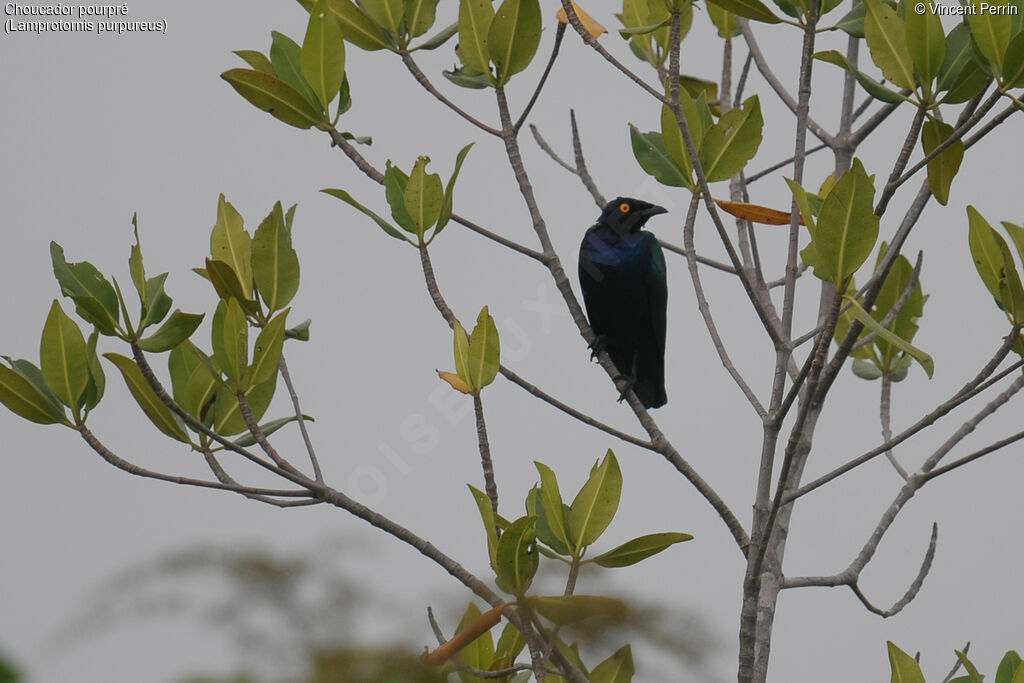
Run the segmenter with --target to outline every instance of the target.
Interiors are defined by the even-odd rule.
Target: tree
[[[418,549],[496,609],[479,618],[509,618],[508,634],[523,633],[534,673],[542,677],[549,651],[553,667],[570,680],[582,680],[586,668],[570,650],[549,646],[561,624],[595,612],[614,617],[620,605],[600,598],[571,597],[584,549],[596,540],[616,511],[622,471],[609,451],[565,513],[553,471],[538,463],[541,485],[527,496],[527,516],[506,520],[499,515],[481,392],[498,374],[583,423],[664,458],[720,516],[746,562],[737,672],[740,681],[766,680],[777,596],[786,588],[845,585],[874,613],[895,614],[915,597],[931,565],[936,545],[935,528],[920,571],[903,598],[887,610],[872,605],[858,581],[896,516],[925,483],[1022,438],[1021,432],[943,463],[952,449],[1024,386],[1008,356],[1019,352],[1024,296],[1012,249],[977,209],[968,211],[969,249],[982,281],[1007,317],[1006,337],[961,388],[894,437],[889,426],[893,384],[907,378],[914,362],[931,376],[933,359],[911,344],[924,308],[920,257],[914,266],[901,252],[930,198],[944,205],[966,150],[1022,107],[1012,92],[1021,86],[1022,26],[1013,16],[978,13],[947,33],[934,11],[869,1],[824,27],[833,5],[721,1],[707,10],[725,41],[722,78],[713,84],[680,74],[680,45],[694,11],[690,3],[626,2],[621,16],[632,52],[657,70],[657,87],[628,68],[597,40],[602,30],[566,1],[548,61],[553,66],[569,26],[624,78],[619,86],[649,96],[662,121],[659,131],[629,130],[637,163],[660,182],[690,193],[682,246],[666,245],[685,257],[711,341],[762,430],[754,512],[748,528],[629,391],[625,397],[647,437],[634,437],[566,404],[499,363],[496,329],[485,308],[469,340],[434,276],[429,245],[451,221],[545,266],[586,344],[596,344],[551,238],[520,150],[519,135],[548,78],[546,68],[531,96],[513,110],[505,89],[535,59],[545,19],[537,1],[461,2],[456,23],[430,37],[436,2],[304,3],[311,16],[301,45],[277,33],[268,55],[239,51],[250,69],[232,69],[223,76],[248,101],[293,127],[322,130],[365,176],[383,186],[393,222],[372,212],[369,189],[327,191],[363,212],[389,235],[416,247],[430,297],[454,331],[455,371],[445,377],[455,389],[472,394],[487,492],[475,492],[499,586],[515,597],[515,609],[487,584],[429,542],[324,482],[296,397],[293,416],[259,424],[280,378],[292,388],[281,348],[308,334],[308,326],[287,327],[286,316],[298,283],[298,259],[291,247],[293,214],[278,203],[250,239],[239,215],[222,195],[204,275],[220,300],[212,319],[212,355],[189,341],[203,316],[174,311],[161,276],[147,278],[138,241],[128,266],[143,312],[132,318],[120,289],[87,263],[69,263],[58,245],[52,250],[55,275],[82,319],[95,328],[89,339],[55,301],[44,329],[40,367],[19,360],[0,370],[4,403],[27,420],[70,426],[106,461],[131,473],[239,493],[280,507],[318,503],[336,505]],[[454,170],[445,184],[421,157],[409,170],[371,164],[356,145],[367,141],[337,127],[350,102],[343,42],[365,51],[395,53],[418,83],[478,131],[480,140],[500,140],[531,220],[539,249],[501,235],[456,212],[455,184],[470,147],[450,153]],[[860,552],[844,570],[830,576],[786,577],[783,558],[795,501],[885,453],[904,483]],[[150,419],[166,435],[189,445],[205,457],[214,481],[144,470],[112,453],[84,423],[103,395],[104,375],[96,350],[101,335],[127,341],[132,355],[107,354]],[[882,444],[807,483],[802,482],[817,424],[847,361],[859,377],[881,383]],[[746,189],[761,176],[743,172],[765,137],[759,96],[741,100],[752,65],[796,117],[790,211],[750,203]],[[760,394],[727,353],[704,293],[700,265],[725,271],[741,285],[773,351],[770,391]],[[416,51],[445,45],[457,33],[459,67],[445,74],[454,84],[495,94],[498,121],[489,123],[452,103],[418,66]],[[784,22],[803,38],[795,100],[760,52],[754,26]],[[983,392],[989,399],[914,469],[901,463],[892,450]],[[811,75],[817,60],[845,69],[839,131],[831,134],[810,112]],[[915,112],[895,161],[856,158],[857,148],[897,110]],[[565,558],[570,569],[565,597],[527,597],[537,560],[536,547]],[[661,531],[587,559],[615,566],[658,552],[688,535]],[[295,486],[279,489],[238,483],[220,461],[231,451]],[[311,475],[273,447],[267,436],[294,421],[306,439]],[[760,258],[760,224],[789,223],[787,248],[779,264]],[[715,262],[695,251],[695,222],[706,213],[727,256]],[[812,193],[804,173],[808,157],[816,148],[833,150],[833,173]],[[907,181],[927,175],[896,227],[889,204]],[[569,164],[601,207],[605,199],[589,176],[574,120],[574,164]],[[815,50],[826,27],[848,33],[846,53]],[[146,355],[170,351],[171,391],[166,390]],[[733,39],[741,35],[748,55],[733,93]],[[889,87],[861,70],[857,57],[863,41]],[[630,667],[626,648],[594,668]],[[810,315],[797,306],[798,289],[817,293]],[[1008,221],[1004,225],[1019,256],[1024,230]],[[716,200],[709,183],[730,180],[729,200]],[[597,353],[599,364],[613,380],[619,375],[605,354]],[[854,102],[858,82],[869,95],[861,107]],[[727,228],[722,210],[736,216],[736,232]],[[940,111],[958,114],[955,127],[942,121]],[[806,316],[817,319],[802,333],[795,325]],[[920,137],[925,156],[909,164]],[[249,358],[249,325],[259,329]],[[878,246],[873,270],[862,269]],[[470,633],[471,609],[460,630]],[[808,131],[822,142],[808,148]]]

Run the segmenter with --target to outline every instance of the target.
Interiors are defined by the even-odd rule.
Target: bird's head
[[[598,220],[621,233],[628,234],[636,234],[652,216],[668,212],[663,207],[640,200],[630,198],[618,197],[607,204]]]

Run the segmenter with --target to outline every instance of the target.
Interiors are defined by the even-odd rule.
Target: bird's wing
[[[655,236],[650,233],[646,233],[644,238],[649,254],[648,260],[649,266],[646,274],[645,281],[649,309],[653,335],[660,350],[664,353],[667,322],[666,318],[667,298],[667,275],[666,264],[663,251]]]

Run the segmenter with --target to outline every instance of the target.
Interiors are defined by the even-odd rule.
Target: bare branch
[[[898,155],[883,191],[874,211],[876,215],[881,216],[898,186],[897,182],[907,163],[914,147],[917,142],[924,120],[926,112],[925,107],[918,107],[903,145]]]
[[[531,97],[526,106],[514,125],[514,129],[518,133],[536,102],[546,82],[556,60],[566,29],[566,24],[559,23],[556,29],[555,39],[551,55],[543,73]],[[500,136],[500,131],[494,131]]]
[[[961,661],[958,656],[952,668],[949,673],[945,676],[941,683],[949,683],[956,674],[961,666],[962,665]],[[968,641],[962,651],[965,655],[968,653],[970,646],[970,642]]]
[[[745,178],[748,185],[794,162],[797,158],[795,155],[774,164]],[[828,145],[821,143],[816,146],[808,149],[804,153],[804,157],[808,156],[814,153],[828,148]]]
[[[598,189],[586,165],[581,141],[574,111],[570,108],[570,119],[573,141],[574,158],[576,165],[576,171],[585,186],[591,194],[599,208],[603,208],[605,204],[604,198]]]
[[[279,369],[286,386],[296,415],[296,419],[308,454],[310,458],[314,474],[315,481],[319,483],[323,483],[323,478],[319,462],[311,439],[308,433],[304,416],[301,409],[297,393],[293,384],[284,355],[282,355],[279,365]]]
[[[883,442],[888,442],[892,440],[891,421],[891,400],[892,380],[886,373],[881,377],[880,416],[881,429]],[[908,474],[898,461],[895,456],[891,448],[885,451],[886,457],[903,480],[905,481],[909,478]]]
[[[439,101],[445,105],[452,111],[482,131],[494,136],[500,136],[500,131],[480,121],[455,104],[434,87],[427,77],[419,68],[411,54],[407,49],[401,49],[399,54],[404,64],[419,84]]]
[[[929,545],[917,575],[904,595],[891,607],[885,610],[879,609],[869,602],[862,592],[857,581],[851,583],[851,588],[868,610],[885,618],[891,617],[898,613],[916,597],[931,567],[935,553],[937,541],[937,524],[933,523],[932,531]]]
[[[490,501],[495,515],[498,511],[498,493],[493,470],[493,463],[491,458],[490,447],[484,416],[482,400],[478,394],[474,394],[473,399],[479,450],[481,457],[481,464],[485,482],[485,490]]]

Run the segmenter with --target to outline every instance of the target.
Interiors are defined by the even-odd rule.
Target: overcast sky
[[[49,240],[63,244],[69,260],[87,260],[126,283],[132,212],[137,212],[148,272],[170,272],[168,291],[187,312],[212,311],[212,291],[190,269],[203,263],[219,192],[235,205],[253,230],[276,201],[299,204],[294,232],[303,274],[291,319],[313,318],[311,342],[285,348],[330,483],[423,534],[480,576],[489,576],[479,519],[464,482],[481,485],[470,404],[439,385],[434,369],[451,369],[451,335],[426,294],[416,254],[319,189],[339,186],[384,213],[384,195],[320,134],[288,127],[244,102],[218,75],[240,63],[231,50],[269,48],[271,29],[302,39],[306,14],[293,2],[160,3],[128,2],[128,20],[164,20],[166,34],[6,34],[1,38],[0,205],[4,207],[0,267],[0,353],[37,360],[40,333],[51,299],[60,295],[49,264]],[[186,621],[148,621],[110,630],[58,652],[53,639],[107,578],[170,551],[204,545],[226,548],[262,547],[296,555],[342,534],[357,548],[343,569],[404,604],[390,619],[372,619],[344,638],[365,643],[387,643],[397,627],[416,649],[431,641],[424,608],[455,609],[468,597],[434,564],[341,511],[319,506],[285,512],[227,494],[134,478],[105,464],[71,430],[30,424],[3,410],[0,414],[0,647],[41,683],[120,681],[166,683],[195,670],[229,671],[239,663],[225,637]],[[991,673],[1004,650],[1020,647],[1021,449],[1015,446],[929,484],[904,510],[863,577],[863,588],[878,605],[895,602],[917,572],[933,520],[940,525],[936,560],[919,598],[897,617],[885,621],[867,613],[846,589],[786,591],[779,602],[770,680],[887,680],[885,639],[921,656],[929,680],[940,680],[966,640],[981,670]],[[567,497],[580,486],[592,462],[613,447],[626,478],[620,512],[601,547],[654,531],[689,531],[697,539],[579,591],[619,590],[702,617],[719,646],[709,656],[709,671],[723,681],[734,678],[743,561],[730,536],[702,499],[662,459],[563,417],[500,378],[484,395],[504,515],[519,516],[539,459],[556,469]],[[947,208],[929,206],[905,253],[926,249],[922,279],[929,298],[915,343],[936,358],[934,380],[915,367],[894,392],[894,428],[908,425],[971,377],[996,348],[1007,326],[973,269],[967,247],[966,203],[974,203],[990,221],[1024,222],[1020,199],[1023,116],[969,151]],[[508,366],[558,397],[633,434],[641,432],[563,311],[541,315],[558,297],[544,269],[453,224],[432,247],[439,283],[458,317],[469,323],[486,303],[499,324]],[[456,192],[456,211],[508,237],[535,247],[535,238],[499,144],[454,117],[415,84],[392,55],[348,49],[348,69],[354,103],[340,127],[375,140],[364,152],[378,168],[388,159],[408,169],[421,153],[446,178],[460,146],[476,140]],[[655,416],[681,452],[712,483],[747,526],[761,437],[759,422],[718,361],[697,311],[684,260],[670,256],[668,403]],[[659,108],[570,34],[533,119],[557,150],[569,151],[568,109],[575,108],[595,179],[606,196],[633,195],[661,202],[671,210],[648,227],[678,244],[687,193],[655,185],[632,160],[626,123],[657,129]],[[847,566],[900,486],[897,475],[880,459],[801,501],[794,515],[785,567],[793,575],[833,573]],[[807,475],[821,474],[879,443],[877,385],[844,371],[818,427]],[[121,457],[179,474],[203,475],[202,461],[157,434],[109,365],[107,397],[90,420],[93,430]],[[577,242],[598,211],[578,181],[554,165],[524,134],[524,158],[566,271],[575,273]],[[756,391],[767,395],[774,353],[734,278],[706,271],[704,283],[726,345]],[[793,121],[753,72],[747,90],[762,95],[766,138],[750,168],[759,169],[791,154]],[[720,44],[701,9],[682,51],[684,72],[717,80]],[[490,92],[456,89],[439,76],[455,59],[447,47],[422,57],[422,68],[447,94],[487,121],[497,120]],[[869,171],[885,178],[910,120],[904,111],[892,117],[860,152]],[[786,86],[795,92],[797,35],[793,28],[760,29],[764,46]],[[982,404],[971,404],[897,452],[912,469]],[[840,70],[815,64],[815,118],[835,127]],[[1020,401],[1007,407],[954,452],[960,454],[1019,430]],[[818,282],[808,273],[801,282],[797,328],[807,330],[817,308]],[[752,186],[753,201],[785,208],[790,196],[778,175]],[[761,246],[774,278],[781,274],[783,231],[765,226]],[[542,67],[541,58],[508,89],[515,109],[522,107]],[[722,258],[711,224],[703,217],[696,227],[700,251]],[[807,167],[808,186],[815,188],[832,167],[823,152]],[[593,0],[585,7],[610,28],[617,26],[613,4]],[[601,41],[625,62],[643,70],[614,31]],[[890,237],[908,197],[900,194],[882,223],[882,238]],[[542,55],[551,47],[555,2],[546,2]],[[408,437],[417,424],[437,434],[428,444]],[[636,681],[658,680],[640,657]],[[438,26],[452,20],[454,3],[444,2]],[[708,673],[680,672],[678,680],[707,680]],[[842,45],[831,33],[820,38],[825,47]],[[205,325],[196,338],[208,347]]]

